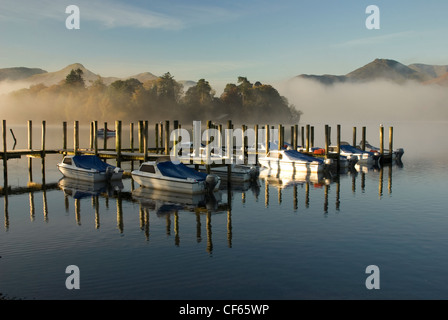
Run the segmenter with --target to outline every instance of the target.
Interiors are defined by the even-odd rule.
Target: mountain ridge
[[[448,70],[448,65],[430,65],[418,63],[407,65],[405,65],[395,60],[389,59],[382,59],[378,58],[344,75],[333,75],[329,74],[319,75],[301,74],[293,78],[313,80],[324,85],[331,85],[339,83],[364,83],[377,80],[384,80],[402,84],[409,81],[413,81],[424,84],[432,84],[431,80],[433,80],[444,75]],[[441,80],[441,83],[446,83]]]

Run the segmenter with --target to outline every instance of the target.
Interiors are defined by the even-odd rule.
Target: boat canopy
[[[157,167],[164,176],[182,179],[192,178],[198,181],[206,181],[207,173],[199,172],[182,164],[183,163],[175,164],[170,161],[163,162],[157,163]]]
[[[355,154],[360,153],[364,154],[365,153],[370,154],[370,152],[359,149],[350,145],[340,145],[341,150],[348,153],[352,153]]]
[[[305,154],[295,150],[284,150],[283,152],[286,157],[290,160],[296,160],[312,162],[315,161],[321,163],[325,162],[321,159]]]
[[[109,166],[110,167],[115,168],[115,167],[103,161],[98,157],[93,155],[84,155],[78,156],[80,155],[72,157],[73,161],[76,166],[76,167],[89,170],[90,169],[95,169],[99,171],[100,172],[105,172]]]

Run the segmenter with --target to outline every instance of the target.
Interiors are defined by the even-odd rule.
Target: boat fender
[[[206,178],[206,182],[207,188],[209,191],[213,191],[218,183],[219,179],[216,175],[210,174],[208,174]]]
[[[333,163],[333,159],[325,159],[325,164],[330,165]]]

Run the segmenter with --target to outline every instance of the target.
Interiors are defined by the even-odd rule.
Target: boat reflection
[[[72,197],[76,199],[88,198],[94,196],[98,196],[104,194],[108,196],[112,196],[116,191],[121,191],[124,187],[121,180],[107,182],[105,181],[97,182],[93,182],[85,181],[64,177],[59,180],[58,185],[64,194]]]
[[[132,198],[140,203],[144,207],[156,212],[159,216],[181,210],[186,211],[194,211],[198,209],[203,209],[213,211],[219,211],[222,203],[222,194],[220,190],[213,193],[193,194],[179,193],[171,191],[160,190],[142,187],[140,187],[132,191]]]

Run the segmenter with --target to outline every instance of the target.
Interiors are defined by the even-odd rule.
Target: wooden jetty
[[[174,134],[174,141],[171,140],[170,121],[156,123],[154,129],[154,147],[149,147],[149,126],[148,121],[138,121],[137,129],[138,133],[137,139],[134,135],[134,123],[130,123],[130,148],[123,148],[122,121],[115,121],[115,148],[107,148],[107,138],[104,138],[104,144],[100,147],[98,141],[98,121],[91,121],[90,126],[90,144],[88,148],[80,146],[80,132],[79,121],[73,121],[73,148],[68,148],[67,133],[68,127],[66,122],[62,122],[62,138],[61,149],[46,149],[46,121],[42,121],[41,128],[42,135],[40,148],[33,148],[32,121],[28,121],[28,149],[8,150],[7,145],[7,133],[6,120],[3,120],[3,152],[0,152],[0,157],[3,161],[4,169],[7,170],[7,160],[25,156],[30,157],[43,158],[48,154],[83,154],[96,155],[103,159],[115,159],[119,165],[123,161],[142,161],[153,160],[170,154],[171,148],[177,148],[178,137]],[[254,149],[249,150],[247,133],[250,128],[246,125],[241,126],[242,151],[245,160],[249,154],[255,154],[256,157],[262,153],[269,153],[269,141],[278,141],[279,149],[285,145],[285,125],[279,124],[277,129],[268,123],[263,126],[254,125],[253,129],[255,134]],[[304,147],[304,152],[315,156],[338,159],[341,142],[341,125],[337,125],[336,154],[328,154],[328,148],[331,143],[331,127],[327,124],[324,128],[325,140],[325,155],[316,155],[311,151],[314,146],[315,128],[309,124],[302,126],[299,134],[299,124],[291,126],[290,137],[290,144],[295,150],[299,145],[299,135],[301,138],[301,146]],[[214,142],[218,146],[228,150],[233,149],[235,154],[235,145],[232,141],[237,137],[230,135],[228,130],[223,134],[223,124],[218,124],[208,120],[205,128],[218,130],[220,139]],[[383,156],[383,162],[390,162],[393,144],[393,126],[389,130],[389,150],[388,154],[384,145],[384,127],[380,125],[380,152]],[[262,151],[258,150],[258,143],[262,141],[260,133],[264,135],[266,150]],[[362,142],[361,149],[366,150],[365,144],[366,138],[366,127],[362,127]],[[197,140],[202,143],[202,132],[193,131],[193,141]],[[205,144],[209,155],[212,138],[207,135]],[[173,130],[182,128],[180,122],[176,120],[173,123]],[[353,145],[356,146],[356,127],[353,127]],[[226,129],[235,129],[234,125],[229,119]],[[104,131],[108,130],[108,124],[104,121]],[[139,145],[134,146],[135,140]]]

